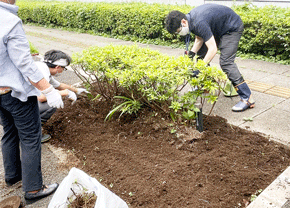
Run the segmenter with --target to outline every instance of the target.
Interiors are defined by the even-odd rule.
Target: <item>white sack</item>
[[[56,191],[47,208],[67,208],[67,199],[73,195],[71,188],[73,189],[76,194],[84,192],[80,185],[76,185],[76,182],[84,187],[88,193],[94,192],[97,197],[96,203],[95,204],[95,208],[128,208],[128,205],[119,197],[99,183],[96,179],[91,177],[81,170],[76,168],[72,168],[67,176],[63,180]]]

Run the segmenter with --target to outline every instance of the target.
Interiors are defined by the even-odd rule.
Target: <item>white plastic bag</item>
[[[73,195],[71,188],[73,189],[75,193],[83,193],[80,187],[83,186],[88,193],[95,192],[97,199],[95,204],[95,208],[128,208],[128,205],[119,197],[99,183],[96,179],[91,177],[81,170],[76,168],[72,168],[67,176],[63,180],[56,191],[47,208],[66,208],[68,204],[67,198]],[[77,185],[76,182],[81,185]]]

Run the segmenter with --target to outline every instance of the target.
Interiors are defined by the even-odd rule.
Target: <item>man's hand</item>
[[[193,59],[196,54],[197,53],[195,53],[191,51],[185,51],[185,53],[189,58],[193,60]]]
[[[77,98],[76,94],[73,92],[69,90],[68,89],[68,93],[67,97],[73,101],[72,104],[74,104],[76,102]]]
[[[79,94],[84,93],[82,92],[89,93],[89,91],[88,91],[84,88],[77,88],[77,92],[75,93]]]
[[[193,70],[192,72],[192,76],[193,78],[197,78],[200,72],[199,70]]]
[[[57,108],[63,108],[64,106],[61,95],[59,93],[56,89],[53,88],[53,86],[50,86],[50,87],[42,91],[41,92],[46,96],[47,102],[50,107]]]

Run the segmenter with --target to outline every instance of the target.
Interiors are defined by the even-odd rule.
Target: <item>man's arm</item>
[[[36,83],[30,80],[29,80],[31,84],[41,91],[42,91],[50,87],[51,86],[47,80],[45,80],[44,78],[39,81],[37,82]]]
[[[44,84],[43,75],[38,69],[31,56],[30,51],[29,43],[25,35],[24,31],[22,27],[21,21],[19,21],[7,35],[4,41],[7,45],[7,51],[11,60],[20,72],[25,80],[28,82],[28,81],[40,90],[43,90],[49,87],[48,83],[45,84],[46,87],[40,86]]]
[[[204,59],[204,62],[208,63],[213,59],[217,52],[217,47],[216,42],[213,35],[206,43],[205,41],[206,47],[207,45],[208,50]]]
[[[60,83],[60,84],[56,89],[60,90],[64,90],[67,89],[76,93],[78,92],[78,89],[70,85],[64,83]]]
[[[46,96],[43,94],[41,94],[41,95],[37,97],[39,102],[46,102],[47,100]],[[62,96],[63,97],[64,97],[68,96],[69,92],[68,90],[62,90],[57,92]]]
[[[63,108],[64,105],[60,94],[54,89],[52,85],[43,78],[43,79],[39,80],[41,81],[36,82],[36,83],[30,80],[29,80],[31,84],[41,91],[41,92],[47,101],[49,106],[57,108]]]
[[[63,83],[59,83],[61,84],[57,87],[55,88],[59,90],[64,90],[66,89],[71,91],[77,94],[85,93],[89,93],[89,91],[88,91],[84,88],[77,88],[70,85]]]
[[[73,104],[77,99],[76,93],[77,94],[79,94],[83,92],[88,93],[89,93],[86,89],[82,88],[76,88],[70,85],[63,83],[59,83],[61,84],[57,87],[55,88],[59,90],[58,93],[63,97],[67,97],[73,101]],[[39,97],[38,95],[38,100],[39,102],[43,102],[47,101],[47,97],[43,94],[42,93]]]
[[[191,50],[191,51],[195,53],[195,54],[199,51],[203,44],[203,39],[201,37],[197,36],[195,36],[195,41],[193,46]]]

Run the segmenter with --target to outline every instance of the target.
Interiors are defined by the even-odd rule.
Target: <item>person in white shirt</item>
[[[59,94],[63,97],[69,98],[74,103],[77,99],[77,94],[86,93],[90,93],[86,89],[82,88],[77,88],[67,84],[58,82],[53,76],[57,76],[67,69],[65,68],[70,65],[71,61],[71,57],[65,53],[59,50],[50,50],[45,53],[43,61],[35,62],[38,68],[42,73],[44,77],[54,88],[58,90]],[[38,98],[38,103],[40,112],[40,116],[42,125],[47,122],[56,111],[57,108],[51,107],[48,105],[46,96],[42,93]],[[51,136],[47,134],[43,134],[41,142],[45,142],[49,140]]]

